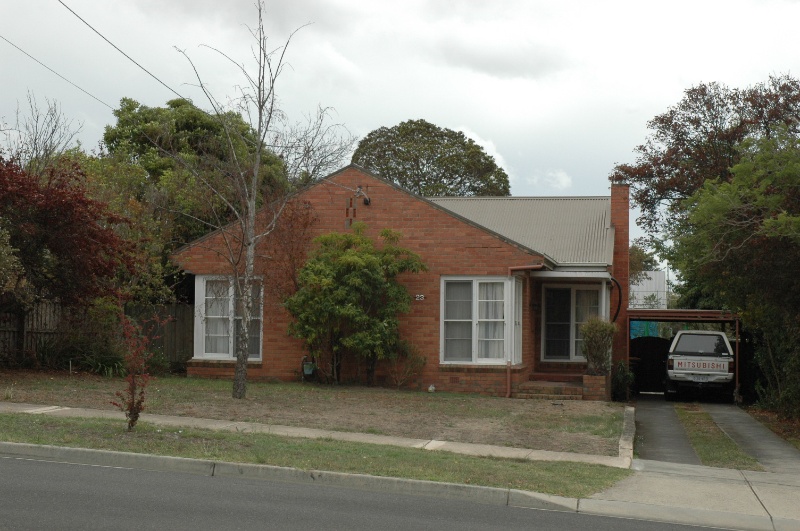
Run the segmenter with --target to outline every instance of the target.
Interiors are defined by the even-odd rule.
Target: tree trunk
[[[235,347],[236,357],[236,362],[232,390],[232,398],[237,399],[243,399],[246,397],[247,377],[247,366],[249,354],[248,350],[249,338],[248,332],[249,328],[248,324],[250,312],[245,311],[241,319],[235,320],[237,331],[236,335],[237,339]]]

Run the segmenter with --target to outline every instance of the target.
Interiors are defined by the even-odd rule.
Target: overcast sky
[[[335,118],[360,138],[379,126],[392,126],[409,119],[424,119],[442,127],[461,130],[482,145],[510,175],[512,195],[608,195],[608,176],[615,163],[634,161],[633,149],[645,140],[648,120],[680,101],[684,90],[699,83],[714,81],[741,88],[766,80],[770,74],[800,74],[800,0],[647,1],[463,0],[267,0],[265,25],[275,47],[281,46],[292,31],[310,22],[295,35],[288,51],[289,64],[277,87],[285,112],[298,119],[321,105],[335,108]],[[84,124],[79,138],[87,150],[97,146],[104,126],[115,122],[111,110],[126,96],[149,106],[161,106],[176,96],[109,45],[57,0],[1,0],[0,5],[0,35],[98,99],[91,98],[0,38],[0,119],[13,124],[17,104],[25,108],[28,90],[40,101],[57,100],[66,116]],[[231,97],[240,78],[214,53],[198,45],[210,45],[241,61],[249,60],[251,40],[246,26],[256,24],[252,0],[63,0],[66,5],[172,89],[208,108],[195,86],[189,63],[173,47],[184,48],[219,98]]]

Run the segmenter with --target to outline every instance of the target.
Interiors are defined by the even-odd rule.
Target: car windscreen
[[[673,354],[687,355],[710,356],[729,356],[731,355],[723,336],[719,335],[701,334],[682,334],[679,338],[677,344],[673,350]]]

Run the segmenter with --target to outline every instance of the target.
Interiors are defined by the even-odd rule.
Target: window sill
[[[440,372],[480,373],[499,372],[505,372],[509,367],[505,364],[487,364],[465,363],[440,363],[439,368]],[[511,372],[518,372],[527,370],[527,366],[523,364],[510,365]]]

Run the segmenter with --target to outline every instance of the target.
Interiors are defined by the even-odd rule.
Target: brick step
[[[519,393],[512,393],[512,398],[522,399],[543,400],[561,401],[568,400],[582,400],[582,395],[545,394],[534,394],[518,392]]]
[[[530,392],[530,390],[544,390],[551,393],[565,392],[566,393],[577,393],[582,391],[583,387],[582,380],[579,382],[550,381],[532,381],[522,382],[519,386],[519,391]]]
[[[583,374],[581,373],[533,372],[529,377],[529,381],[540,382],[568,382],[582,385],[582,380]]]
[[[512,396],[519,398],[550,400],[581,400],[583,397],[583,389],[582,384],[577,384],[570,382],[529,381],[521,383],[517,390]]]

